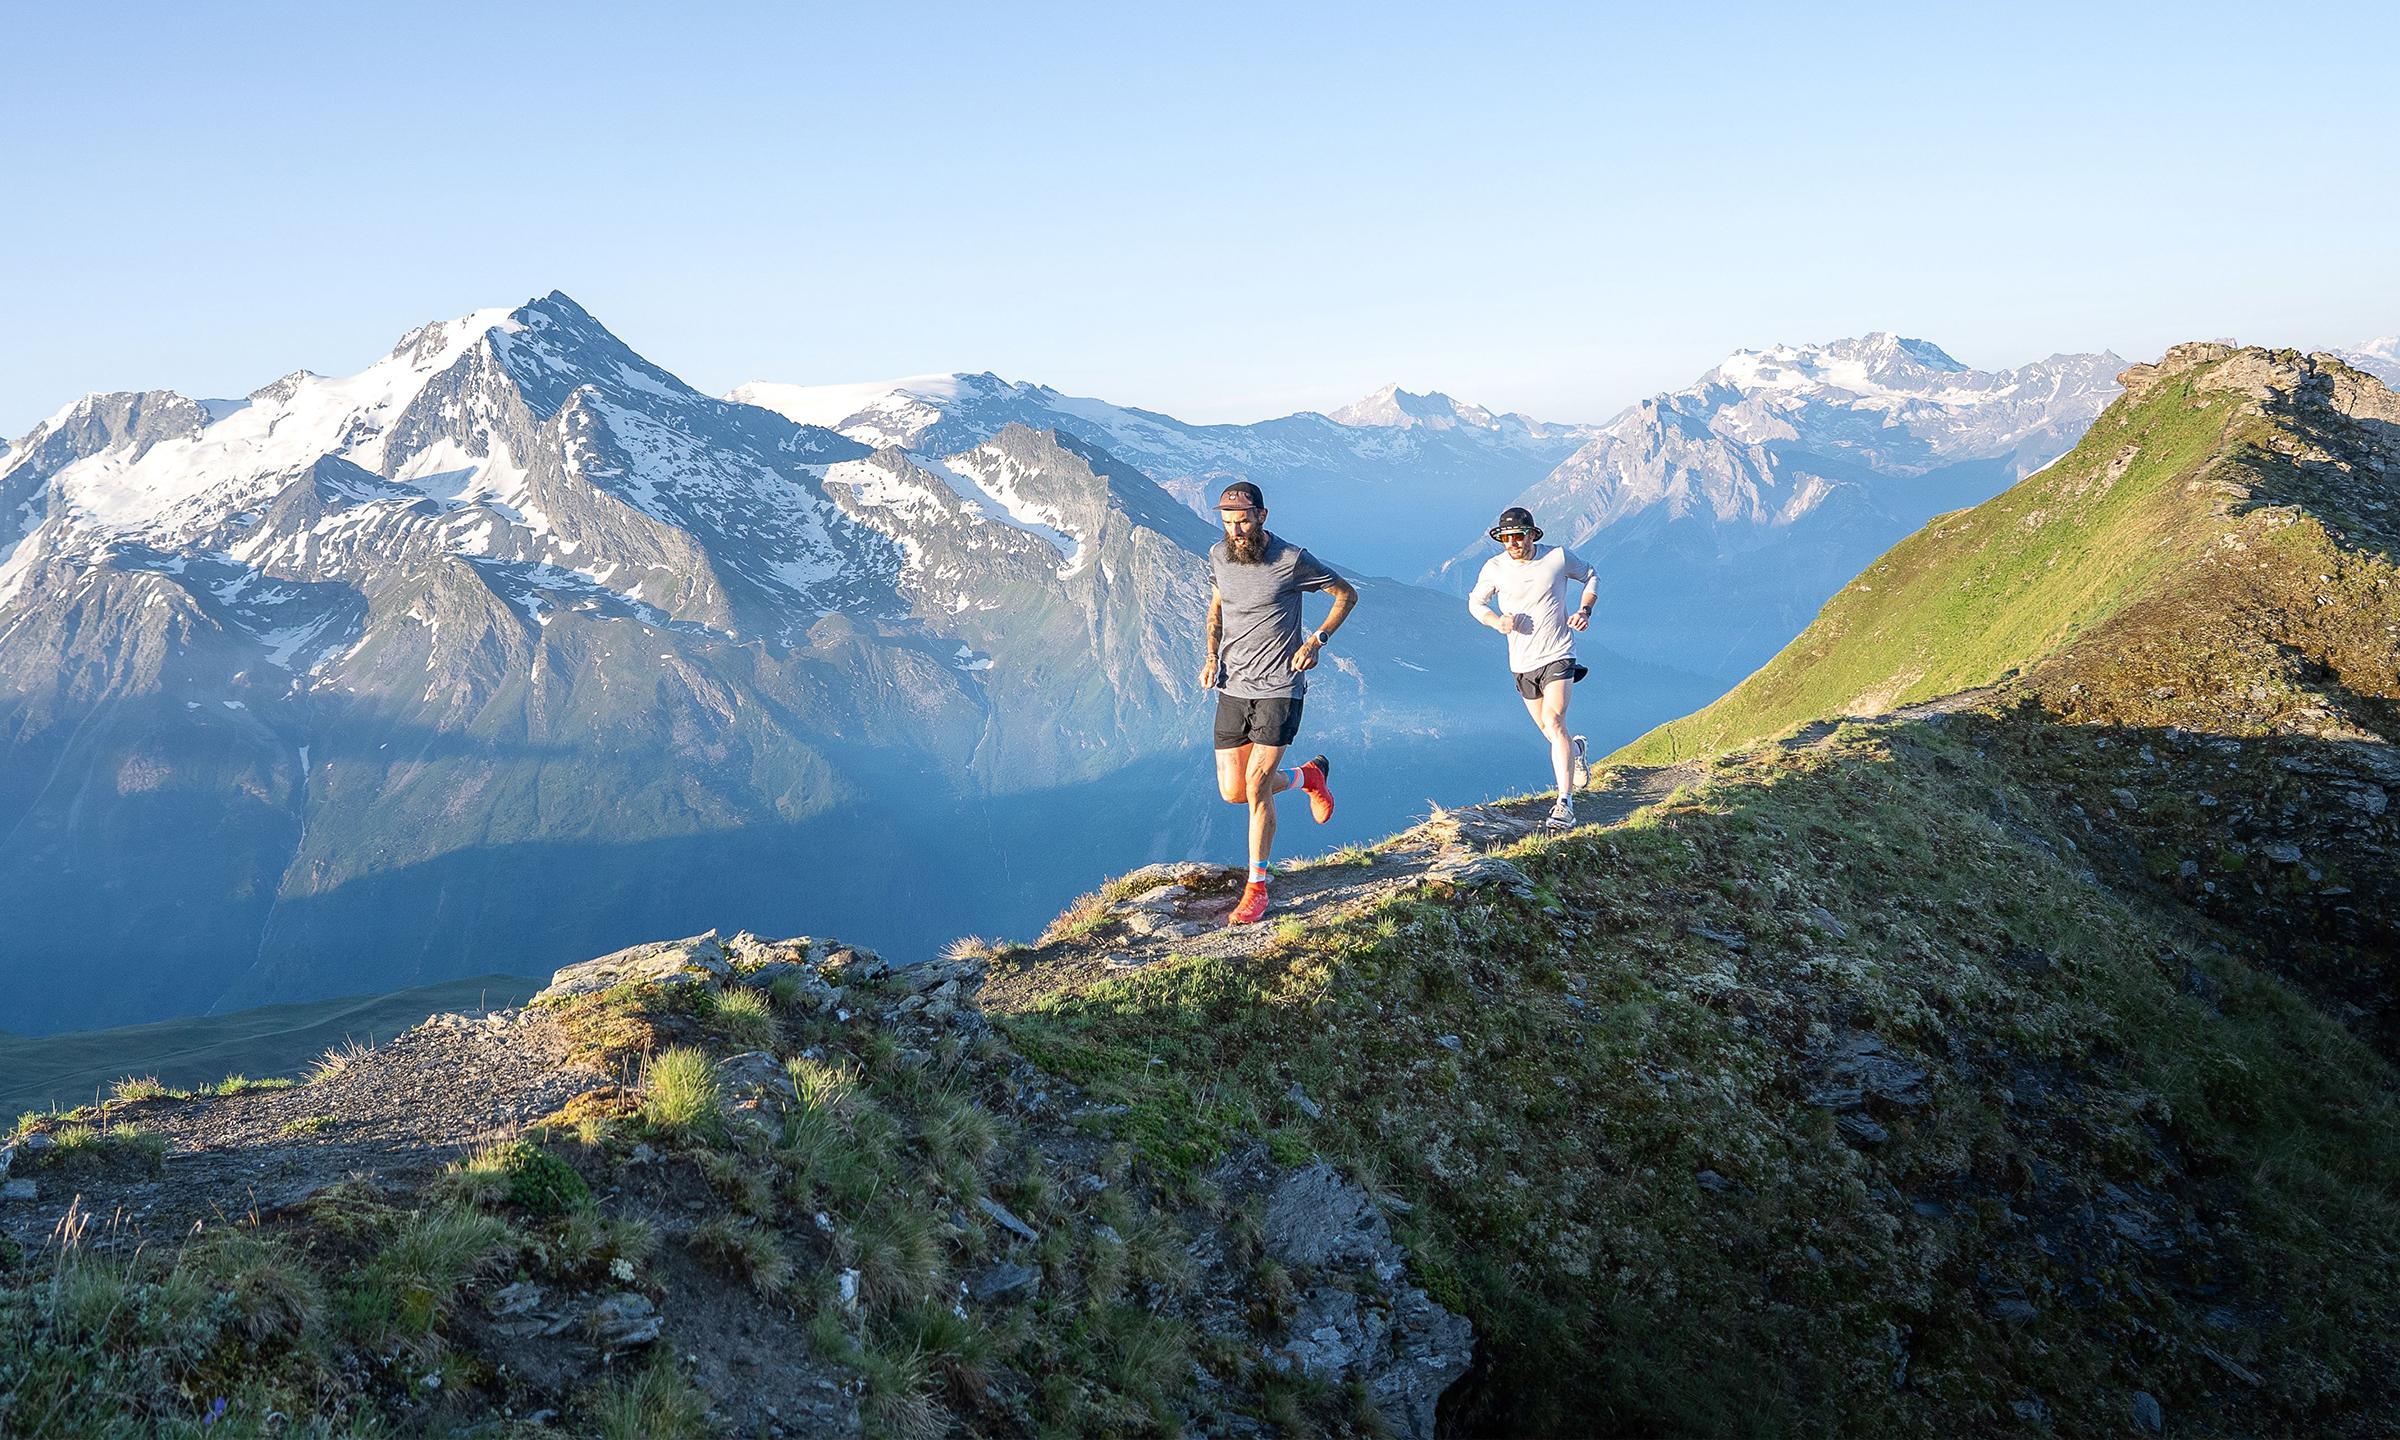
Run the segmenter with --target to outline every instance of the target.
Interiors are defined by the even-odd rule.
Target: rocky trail
[[[70,1176],[17,1176],[0,1195],[0,1234],[30,1248],[53,1239],[72,1207],[109,1242],[135,1244],[179,1238],[194,1228],[279,1210],[346,1178],[405,1186],[430,1176],[479,1144],[512,1137],[574,1096],[609,1083],[610,1076],[568,1063],[568,1041],[542,1010],[522,1009],[475,1018],[445,1014],[374,1049],[334,1053],[307,1084],[145,1100],[112,1106],[105,1124],[135,1127],[164,1143],[161,1155],[113,1153],[104,1146]],[[59,1142],[39,1133],[15,1147],[29,1162]]]

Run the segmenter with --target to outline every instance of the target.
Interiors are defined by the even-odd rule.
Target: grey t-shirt
[[[1270,534],[1260,564],[1234,564],[1222,538],[1211,549],[1213,576],[1222,611],[1219,687],[1223,694],[1239,699],[1298,698],[1305,694],[1305,672],[1292,672],[1289,662],[1303,639],[1300,594],[1323,589],[1338,577],[1309,552]]]

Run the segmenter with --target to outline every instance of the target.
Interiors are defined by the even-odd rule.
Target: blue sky
[[[2400,7],[2087,6],[1555,7],[310,5],[134,5],[0,8],[0,434],[15,435],[84,390],[162,387],[238,395],[289,369],[356,370],[413,324],[562,287],[645,354],[709,391],[754,378],[822,383],[971,368],[1211,420],[1334,406],[1389,380],[1559,419],[1600,419],[1645,393],[1686,383],[1731,349],[1893,328],[1984,366],[2103,346],[2139,358],[2186,337],[2339,346],[2400,330],[2400,170],[2388,87]]]

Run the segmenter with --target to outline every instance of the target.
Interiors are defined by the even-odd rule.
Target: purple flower
[[[212,1427],[225,1413],[228,1407],[228,1401],[223,1397],[217,1397],[213,1401],[203,1420],[204,1428]]]

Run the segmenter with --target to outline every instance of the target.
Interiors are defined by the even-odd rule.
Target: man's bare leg
[[[1574,681],[1561,679],[1548,683],[1540,697],[1525,700],[1526,707],[1537,728],[1549,742],[1557,793],[1560,799],[1571,804],[1573,792],[1573,740],[1566,727],[1565,719]]]
[[[1290,775],[1279,766],[1286,747],[1253,744],[1247,747],[1245,792],[1250,808],[1249,843],[1253,875],[1263,868],[1270,853],[1276,827],[1274,796],[1292,786]]]
[[[1216,749],[1214,753],[1220,793],[1223,800],[1232,804],[1247,804],[1249,795],[1248,784],[1248,760],[1252,745],[1245,743],[1237,746]]]

